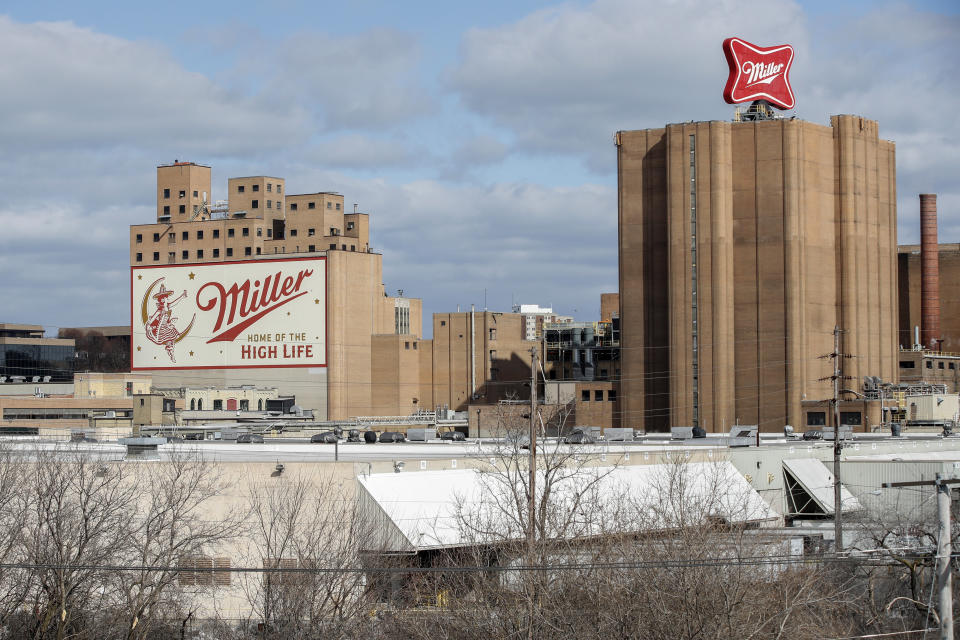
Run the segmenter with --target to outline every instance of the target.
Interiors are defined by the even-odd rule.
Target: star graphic
[[[290,316],[290,312],[287,312],[286,315],[289,316]]]
[[[189,279],[192,280],[194,279],[195,275],[195,273],[191,272],[188,275]]]
[[[138,274],[137,278],[138,280],[142,280],[142,274]]]
[[[189,353],[190,356],[194,356],[194,351],[191,350]]]
[[[142,348],[139,346],[137,346],[137,351],[141,351]]]
[[[319,299],[315,299],[315,304],[319,304]]]

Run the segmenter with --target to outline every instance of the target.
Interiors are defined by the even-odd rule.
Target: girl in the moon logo
[[[161,281],[165,278],[160,278],[150,285],[144,297],[142,304],[142,318],[147,338],[153,343],[164,346],[167,353],[172,362],[176,362],[174,351],[175,344],[185,337],[192,327],[195,317],[190,322],[188,326],[181,332],[174,324],[180,319],[172,316],[172,307],[187,297],[186,291],[176,298],[171,300],[169,298],[174,292],[165,288]],[[152,296],[156,303],[156,309],[150,317],[146,316],[147,302],[153,289],[160,282],[160,289]]]

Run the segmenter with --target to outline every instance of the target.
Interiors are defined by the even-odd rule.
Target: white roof
[[[696,526],[708,518],[723,518],[730,522],[751,522],[773,520],[780,518],[729,461],[672,464],[630,465],[615,467],[583,467],[552,484],[552,501],[559,513],[580,515],[549,535],[572,538],[617,533]],[[511,474],[491,468],[485,469],[407,472],[358,476],[359,493],[367,513],[381,520],[380,525],[389,529],[384,543],[392,550],[411,550],[459,546],[523,538],[524,526],[517,503],[526,503],[526,472],[515,470]],[[544,482],[540,474],[538,487]]]
[[[819,459],[811,458],[794,458],[783,460],[783,465],[798,482],[824,513],[831,514],[835,512],[834,489],[834,475]],[[858,501],[841,482],[841,498],[842,512],[858,511],[862,508]],[[841,468],[841,479],[843,474]]]

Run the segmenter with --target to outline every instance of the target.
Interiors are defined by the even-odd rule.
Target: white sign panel
[[[276,367],[326,367],[326,261],[323,257],[203,264],[188,264],[133,267],[131,273],[132,370]]]

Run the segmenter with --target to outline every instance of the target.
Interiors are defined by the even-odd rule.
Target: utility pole
[[[537,384],[536,377],[538,361],[536,348],[531,347],[531,384],[529,434],[529,470],[528,541],[531,562],[533,557],[536,528],[535,507],[536,509],[535,487],[536,465],[536,441],[537,435],[536,431],[537,409]]]
[[[833,375],[820,379],[820,381],[833,380],[833,396],[831,400],[832,405],[834,441],[833,453],[834,463],[834,497],[835,519],[835,552],[839,554],[843,549],[842,510],[841,487],[841,467],[840,460],[842,448],[840,438],[840,380],[850,378],[842,375],[842,358],[849,358],[854,356],[840,352],[840,334],[846,332],[835,325],[834,332],[834,347],[832,353],[820,356],[821,359],[828,358],[833,361]]]
[[[935,480],[883,483],[881,487],[888,488],[927,486],[935,485],[937,494],[938,532],[938,544],[936,560],[936,575],[938,591],[938,613],[940,620],[940,630],[939,639],[944,640],[954,640],[952,610],[953,606],[952,591],[952,555],[950,506],[951,502],[950,485],[960,484],[960,479],[945,479],[937,472]]]

